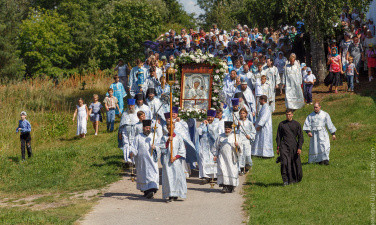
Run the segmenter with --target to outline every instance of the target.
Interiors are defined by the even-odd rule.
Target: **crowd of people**
[[[302,170],[300,156],[304,140],[303,131],[310,137],[309,157],[308,162],[329,165],[330,142],[327,128],[335,141],[336,129],[331,120],[329,114],[323,111],[319,102],[313,102],[312,88],[317,79],[308,64],[304,47],[305,38],[303,21],[295,26],[284,26],[279,29],[265,28],[260,33],[257,27],[252,29],[245,25],[240,25],[228,32],[220,29],[215,25],[206,33],[203,28],[198,31],[182,29],[179,35],[173,30],[161,35],[154,41],[146,41],[146,60],[137,59],[133,69],[120,58],[114,70],[118,72],[103,101],[103,107],[97,94],[93,96],[93,101],[88,108],[80,98],[73,119],[77,118],[77,134],[84,138],[87,131],[86,127],[89,117],[97,136],[99,121],[102,121],[102,110],[106,112],[107,131],[113,132],[116,115],[121,118],[118,133],[118,145],[123,151],[125,161],[130,168],[135,167],[137,172],[137,188],[144,193],[145,198],[152,198],[159,188],[159,178],[158,161],[162,163],[162,188],[163,198],[170,202],[180,198],[186,198],[187,192],[186,178],[190,175],[191,169],[197,169],[203,182],[217,182],[223,193],[231,193],[239,183],[239,176],[245,174],[252,166],[252,157],[274,158],[272,116],[276,108],[275,100],[277,95],[285,92],[286,119],[279,124],[277,131],[277,162],[281,162],[281,174],[284,185],[300,182],[302,178]],[[207,118],[200,122],[193,120],[185,121],[179,117],[179,107],[173,107],[171,113],[169,102],[164,99],[170,92],[170,87],[166,82],[166,72],[170,67],[174,68],[175,59],[183,53],[199,50],[213,54],[228,64],[222,90],[223,102],[219,108],[207,110]],[[375,37],[375,27],[372,20],[365,22],[356,11],[349,13],[345,8],[341,18],[341,25],[344,32],[343,41],[332,40],[328,46],[328,64],[330,73],[325,80],[331,91],[338,92],[345,74],[347,79],[348,91],[354,91],[354,82],[359,83],[358,76],[368,69],[368,81],[372,81],[376,64]],[[21,131],[23,159],[25,155],[25,142],[31,157],[30,136],[25,134],[30,132],[31,128],[23,111],[17,131]],[[294,111],[302,108],[306,104],[312,104],[314,109],[307,117],[303,127],[293,119]]]

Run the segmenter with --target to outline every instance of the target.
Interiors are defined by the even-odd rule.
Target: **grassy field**
[[[370,197],[371,193],[371,150],[376,148],[376,111],[374,90],[367,90],[366,94],[372,97],[350,94],[332,95],[325,97],[322,103],[322,109],[329,113],[337,130],[337,141],[331,141],[330,166],[322,166],[308,163],[309,137],[304,133],[304,143],[302,151],[303,179],[301,183],[283,187],[280,172],[280,164],[276,164],[275,159],[254,159],[254,165],[252,173],[248,175],[245,188],[246,198],[245,207],[249,214],[249,224],[369,224],[371,219]],[[313,111],[313,106],[306,106],[305,108],[296,112],[293,118],[303,125],[306,116]],[[273,127],[276,128],[285,117],[283,113],[273,116]],[[274,129],[274,139],[276,134],[276,129]]]
[[[94,192],[89,197],[82,195],[86,190],[99,189],[119,179],[122,172],[122,153],[117,147],[116,133],[105,133],[105,124],[101,124],[99,136],[95,136],[90,121],[88,125],[88,135],[86,139],[75,138],[76,122],[72,122],[73,113],[78,98],[83,97],[86,104],[90,104],[93,94],[97,92],[102,100],[112,79],[100,74],[81,77],[87,83],[86,90],[81,90],[80,80],[78,77],[63,81],[57,88],[50,81],[37,80],[9,85],[0,87],[1,111],[0,123],[3,127],[0,131],[0,224],[71,224],[88,211],[93,205],[100,193]],[[19,118],[19,113],[23,110],[27,111],[29,120],[32,126],[32,145],[34,157],[23,162],[19,161],[21,157],[19,136],[15,132]]]

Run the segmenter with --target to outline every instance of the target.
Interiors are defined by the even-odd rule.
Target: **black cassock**
[[[297,154],[297,150],[302,148],[304,140],[301,125],[297,121],[293,120],[291,121],[285,120],[280,123],[278,127],[277,135],[276,139],[277,145],[279,149],[281,160],[281,173],[283,182],[293,183],[300,182],[302,179],[303,174],[301,162],[300,155]]]

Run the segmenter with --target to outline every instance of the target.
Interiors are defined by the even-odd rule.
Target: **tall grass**
[[[104,97],[107,89],[112,82],[112,78],[106,73],[99,71],[94,74],[87,74],[82,76],[76,75],[59,81],[57,87],[53,81],[54,80],[38,79],[23,81],[6,85],[0,86],[0,110],[1,114],[0,119],[0,124],[2,128],[0,131],[0,148],[2,156],[6,156],[19,154],[19,138],[15,133],[19,118],[20,111],[26,111],[28,114],[27,119],[31,122],[32,128],[32,145],[37,152],[38,146],[44,142],[48,142],[57,137],[63,137],[67,133],[68,129],[73,129],[71,118],[76,105],[78,98],[83,98],[85,103],[89,105],[92,100],[92,95],[95,93],[99,95],[101,101]],[[86,83],[85,90],[82,90],[82,82]]]

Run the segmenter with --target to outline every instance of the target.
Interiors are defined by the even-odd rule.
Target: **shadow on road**
[[[244,183],[244,185],[251,185],[263,187],[270,187],[283,186],[283,183],[275,183],[277,182],[271,183],[267,183],[257,182],[253,183],[249,182],[245,182],[247,183]]]
[[[144,197],[143,196],[142,194],[124,193],[106,193],[103,195],[99,197],[104,198],[116,198],[120,200],[133,200],[140,201],[157,202],[165,202],[165,200],[163,199],[148,199]]]

